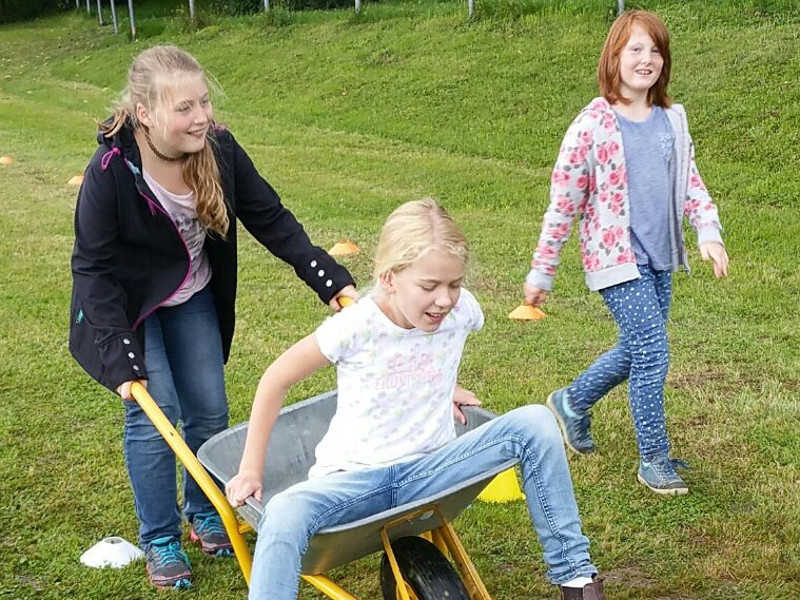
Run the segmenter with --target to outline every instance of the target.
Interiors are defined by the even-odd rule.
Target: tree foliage
[[[49,13],[68,8],[70,4],[67,0],[0,0],[0,23],[7,23],[28,20]]]

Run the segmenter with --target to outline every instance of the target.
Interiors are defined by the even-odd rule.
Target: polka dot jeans
[[[656,456],[669,453],[664,406],[664,388],[669,362],[669,351],[666,326],[672,292],[670,271],[656,271],[645,265],[638,265],[641,278],[599,291],[619,327],[618,344],[602,355],[568,387],[568,396],[575,409],[587,411],[613,388],[628,379],[629,383],[629,399],[640,455],[646,461]]]

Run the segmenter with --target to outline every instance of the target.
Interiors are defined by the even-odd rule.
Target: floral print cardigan
[[[551,179],[550,204],[544,216],[541,233],[526,280],[529,284],[548,291],[552,289],[560,252],[569,235],[573,219],[579,214],[579,229],[582,260],[588,288],[595,291],[638,278],[639,274],[631,242],[630,215],[622,135],[617,118],[609,103],[602,97],[593,100],[575,119],[565,135]],[[680,104],[665,109],[676,136],[674,154],[674,198],[669,209],[669,223],[673,272],[682,266],[688,271],[681,217],[686,216],[698,234],[698,242],[721,242],[721,227],[716,206],[712,202],[695,163],[693,146],[684,109]]]

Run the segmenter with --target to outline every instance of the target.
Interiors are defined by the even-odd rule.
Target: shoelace
[[[653,466],[657,473],[663,478],[671,478],[673,475],[677,477],[676,468],[686,469],[690,469],[690,465],[685,461],[681,459],[667,457],[653,462]]]
[[[163,545],[155,543],[151,544],[150,549],[153,559],[154,566],[158,569],[172,565],[179,562],[184,563],[187,567],[191,567],[187,556],[181,549],[179,541],[173,541]]]
[[[209,535],[225,535],[226,533],[220,517],[214,513],[209,513],[201,515],[197,515],[193,521],[194,529],[198,534]]]

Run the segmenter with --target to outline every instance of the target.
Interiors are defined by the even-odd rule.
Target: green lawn
[[[199,2],[202,29],[192,28],[184,16],[151,3],[138,10],[138,40],[74,13],[0,28],[0,154],[15,158],[0,174],[0,598],[164,598],[147,585],[142,562],[120,571],[87,569],[77,561],[81,553],[104,536],[119,535],[135,542],[137,526],[122,455],[120,402],[89,379],[67,354],[67,335],[73,212],[76,192],[66,181],[83,170],[94,149],[95,121],[103,118],[122,84],[132,56],[150,44],[171,42],[189,49],[210,69],[226,94],[215,102],[218,119],[227,123],[317,242],[326,248],[343,237],[353,239],[364,252],[343,261],[365,287],[378,231],[385,216],[400,202],[432,194],[448,207],[472,241],[475,259],[468,285],[484,305],[488,324],[468,344],[460,380],[496,412],[545,399],[614,342],[615,328],[598,297],[586,291],[574,241],[570,243],[543,321],[520,324],[505,317],[521,301],[521,287],[545,205],[550,172],[562,135],[577,111],[595,94],[594,68],[616,1],[477,0],[475,20],[467,21],[466,2],[368,2],[357,17],[347,10],[233,18],[214,16]],[[731,278],[718,282],[692,246],[693,273],[676,277],[671,324],[672,361],[668,385],[668,419],[675,455],[691,462],[689,497],[662,500],[636,482],[637,453],[624,388],[615,391],[595,409],[594,428],[599,453],[569,461],[593,558],[608,578],[609,599],[800,598],[800,458],[798,322],[800,234],[798,166],[800,156],[800,8],[791,0],[644,1],[627,4],[659,11],[673,33],[672,97],[687,106],[701,171],[720,208],[731,262]],[[238,327],[227,377],[233,423],[246,420],[255,385],[264,368],[286,346],[309,331],[328,313],[290,271],[244,235],[241,247]],[[475,503],[455,524],[495,600],[553,598],[523,504],[490,505]],[[190,548],[197,580],[193,598],[243,599],[247,589],[234,561],[211,561]],[[380,598],[375,556],[332,574],[361,599]],[[330,368],[292,391],[292,402],[334,386]],[[301,599],[322,598],[304,586]]]

